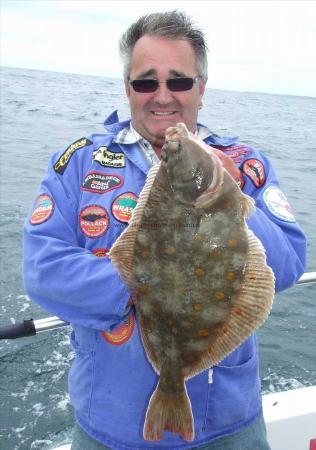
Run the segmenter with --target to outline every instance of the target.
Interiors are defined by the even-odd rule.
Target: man
[[[305,265],[305,239],[280,189],[271,163],[258,151],[230,139],[220,138],[201,125],[197,125],[197,116],[205,89],[207,74],[206,46],[202,32],[193,26],[189,17],[174,11],[142,17],[123,34],[120,48],[124,63],[125,86],[131,109],[131,121],[119,123],[115,112],[106,122],[107,133],[82,138],[53,156],[47,174],[42,183],[25,228],[25,284],[28,294],[42,306],[73,325],[71,339],[76,355],[69,377],[70,400],[75,410],[77,424],[72,449],[185,449],[192,448],[238,450],[268,450],[261,405],[256,339],[254,335],[217,366],[194,377],[187,382],[195,423],[195,440],[188,443],[176,434],[165,432],[163,440],[155,442],[144,441],[142,432],[148,401],[157,383],[157,377],[145,355],[129,293],[106,255],[128,222],[151,165],[158,162],[166,128],[183,121],[191,133],[208,144],[246,194],[251,195],[256,200],[256,212],[248,219],[248,225],[261,240],[266,250],[268,263],[275,273],[277,291],[293,285],[303,272]],[[237,153],[239,160],[238,165],[233,162]]]

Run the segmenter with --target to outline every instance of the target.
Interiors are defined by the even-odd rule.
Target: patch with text
[[[111,210],[113,215],[118,222],[128,223],[131,218],[133,210],[136,207],[138,198],[133,192],[126,192],[121,194],[115,198],[112,204]]]
[[[52,216],[54,209],[54,203],[53,199],[50,195],[46,194],[40,194],[37,198],[35,202],[34,208],[32,212],[30,220],[29,220],[32,225],[37,225],[41,224],[45,222]]]
[[[79,215],[79,222],[81,231],[88,237],[92,238],[96,238],[101,236],[107,231],[109,224],[109,217],[107,212],[105,208],[97,205],[90,205],[82,209]]]
[[[85,177],[81,187],[82,190],[91,192],[101,194],[108,192],[111,190],[118,188],[122,186],[124,181],[120,176],[113,174],[105,174],[101,172],[88,172]]]
[[[125,157],[124,153],[120,152],[113,152],[111,151],[106,147],[103,146],[93,152],[93,160],[97,162],[102,166],[106,167],[121,168],[125,167]]]
[[[84,147],[92,144],[92,142],[88,139],[84,137],[78,140],[69,146],[60,157],[56,163],[55,162],[54,168],[55,172],[60,173],[62,176],[71,158],[75,151]]]

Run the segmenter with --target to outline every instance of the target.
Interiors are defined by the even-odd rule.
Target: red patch
[[[106,209],[100,206],[96,205],[89,205],[83,209],[80,213],[79,218],[79,222],[81,231],[87,236],[91,238],[96,238],[103,235],[107,231],[109,224],[109,218]]]
[[[54,202],[51,196],[47,194],[42,194],[37,197],[33,211],[30,220],[29,220],[32,225],[36,225],[41,224],[45,222],[52,216],[54,209]]]
[[[138,198],[133,192],[125,192],[114,199],[112,206],[112,213],[116,220],[124,223],[128,223],[131,218],[133,210],[136,207]]]
[[[100,257],[106,257],[108,254],[110,250],[108,249],[100,248],[96,248],[98,249],[93,249],[92,252],[95,256]]]
[[[124,181],[121,177],[115,174],[107,174],[100,172],[88,172],[85,177],[83,183],[81,187],[82,190],[91,192],[99,194],[102,194],[118,188],[122,186]]]
[[[266,178],[265,171],[263,163],[259,160],[255,159],[249,159],[244,162],[242,170],[252,181],[256,187],[261,187],[265,182]]]
[[[107,342],[113,345],[121,345],[128,341],[132,334],[134,329],[135,322],[134,313],[132,312],[124,321],[121,325],[120,325],[112,332],[101,332],[102,335]]]

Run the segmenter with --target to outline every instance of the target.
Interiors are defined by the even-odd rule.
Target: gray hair
[[[154,13],[142,16],[136,22],[132,24],[122,36],[119,43],[120,55],[123,61],[124,67],[124,78],[128,79],[130,71],[131,55],[134,47],[136,43],[142,36],[147,35],[169,39],[181,39],[190,43],[195,53],[198,73],[205,81],[208,79],[207,47],[204,34],[202,30],[195,26],[191,18],[182,12],[175,10],[170,12]]]

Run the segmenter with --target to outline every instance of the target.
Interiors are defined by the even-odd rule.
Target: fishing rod
[[[53,317],[49,317],[35,320],[31,319],[25,320],[23,322],[0,327],[0,339],[14,339],[24,337],[33,336],[39,333],[67,326],[70,324],[67,322],[62,320],[56,316],[51,316]],[[316,272],[309,272],[303,274],[296,284],[305,284],[312,283],[316,282]]]

